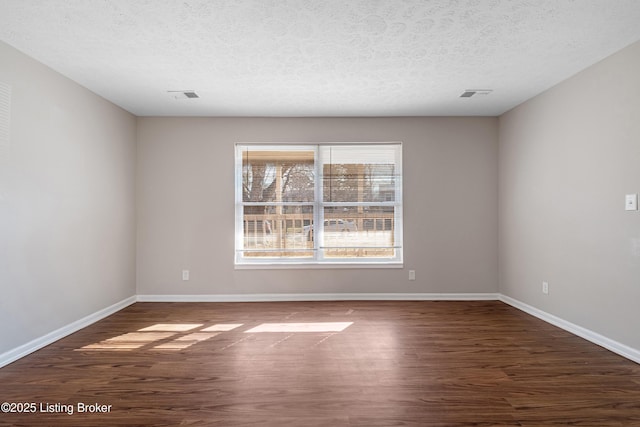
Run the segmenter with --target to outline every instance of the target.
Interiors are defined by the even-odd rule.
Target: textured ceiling
[[[611,54],[640,39],[640,0],[627,0],[229,0],[1,0],[0,5],[0,39],[40,61],[136,115],[247,116],[388,116],[411,115],[498,115]],[[195,90],[201,98],[177,100],[166,91]],[[459,94],[468,89],[494,89],[491,94],[459,99]]]

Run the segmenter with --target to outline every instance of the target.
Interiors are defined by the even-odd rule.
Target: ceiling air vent
[[[168,91],[169,95],[176,99],[195,99],[199,98],[199,96],[195,91],[191,90],[181,90],[179,91]]]
[[[476,95],[486,95],[490,94],[493,90],[485,89],[477,89],[475,90],[466,90],[459,96],[462,98],[468,98],[472,97]]]

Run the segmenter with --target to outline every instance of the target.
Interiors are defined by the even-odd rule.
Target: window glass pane
[[[313,214],[313,206],[256,205],[258,206],[244,206],[243,223],[243,241],[244,256],[251,257],[313,257],[313,236],[312,232]]]
[[[395,242],[394,238],[395,226],[395,210],[393,206],[342,206],[338,207],[324,207],[324,240],[322,248],[325,257],[355,258],[368,257],[393,257],[395,253]]]
[[[364,147],[344,146],[321,147],[323,167],[323,201],[328,202],[392,202],[396,200],[395,188],[396,188],[395,148],[386,146],[368,146]]]
[[[277,150],[260,150],[247,148],[242,151],[242,202],[255,202],[259,203],[276,202],[313,202],[315,181],[314,166],[314,151],[305,151],[295,150],[291,151]]]

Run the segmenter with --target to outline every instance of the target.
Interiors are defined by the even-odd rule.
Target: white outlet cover
[[[637,211],[638,209],[638,195],[637,193],[635,194],[627,194],[625,197],[625,210],[630,211]]]

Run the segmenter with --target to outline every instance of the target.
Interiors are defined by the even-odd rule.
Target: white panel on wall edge
[[[10,149],[10,129],[11,95],[11,86],[0,81],[0,204],[5,200],[8,187],[8,176]]]

